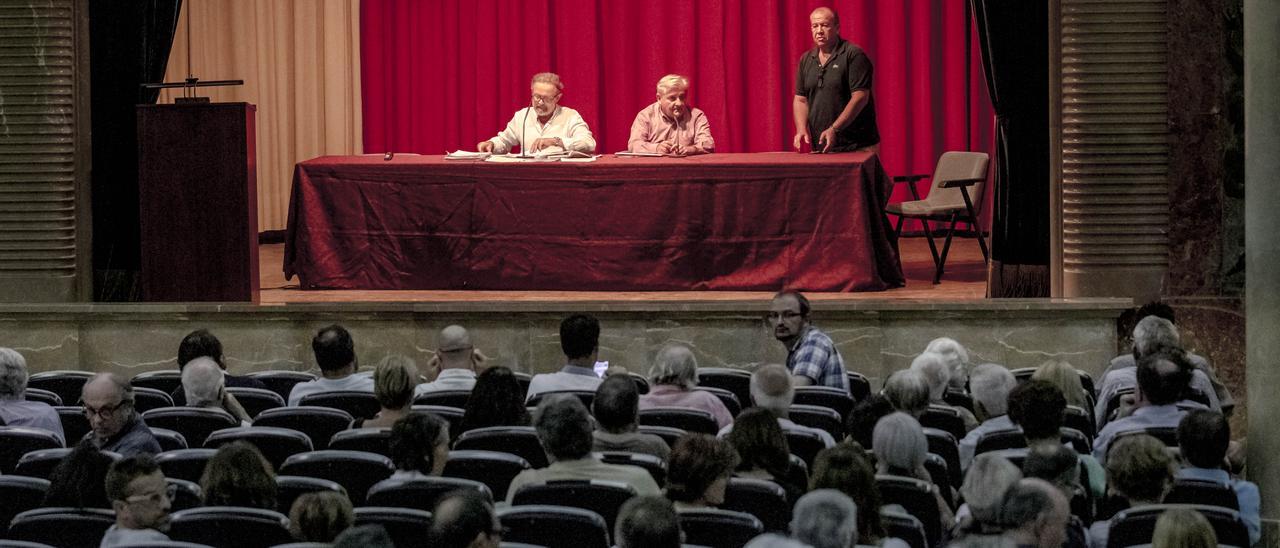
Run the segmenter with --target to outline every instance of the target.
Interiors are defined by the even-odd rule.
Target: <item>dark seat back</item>
[[[714,435],[718,432],[719,428],[713,417],[709,412],[698,409],[674,407],[657,407],[639,410],[639,423],[643,425],[662,426],[677,428],[690,432]]]
[[[735,418],[742,411],[742,403],[733,392],[720,388],[704,386],[698,386],[693,389],[710,393],[716,396],[726,408],[730,415]]]
[[[697,372],[699,386],[724,389],[734,394],[742,407],[752,406],[750,392],[750,379],[751,375],[749,371],[739,369],[698,367]]]
[[[273,469],[279,470],[289,456],[314,450],[314,448],[309,437],[304,433],[291,429],[275,427],[253,426],[224,429],[214,432],[206,439],[205,447],[214,448],[236,441],[244,441],[256,447],[272,465]]]
[[[286,400],[274,391],[259,388],[245,387],[226,387],[227,392],[234,396],[238,402],[244,409],[251,419],[256,418],[263,410],[286,407]]]
[[[659,437],[670,447],[674,446],[675,442],[686,433],[684,430],[673,427],[649,425],[639,425],[638,430],[640,433],[652,435]]]
[[[633,372],[629,372],[628,375],[636,387],[638,394],[643,395],[648,393],[650,389],[649,381],[642,375]]]
[[[314,477],[334,481],[344,487],[354,505],[359,505],[366,500],[368,491],[373,485],[387,478],[394,472],[395,468],[390,459],[382,455],[356,451],[322,450],[294,455],[288,458],[280,470],[280,474]]]
[[[612,531],[621,505],[636,495],[635,489],[629,485],[620,482],[597,480],[562,480],[536,484],[528,484],[522,487],[513,495],[512,506],[533,505],[549,505],[573,507],[591,511],[604,518],[607,531]]]
[[[169,392],[165,392],[155,388],[141,387],[134,387],[134,407],[137,412],[142,413],[154,409],[174,406],[174,402]]]
[[[477,481],[446,477],[431,477],[422,479],[406,480],[386,479],[370,487],[366,502],[368,506],[410,508],[427,511],[432,511],[439,500],[446,494],[459,490],[470,490],[478,493],[492,504],[493,500],[492,493],[486,485]]]
[[[464,479],[485,483],[496,500],[506,500],[508,488],[516,475],[531,467],[526,460],[516,455],[500,452],[473,450],[454,450],[449,453],[442,476]]]
[[[842,421],[847,418],[854,405],[854,400],[848,391],[842,389],[823,386],[802,386],[795,388],[795,393],[793,404],[812,405],[833,409],[838,413]]]
[[[27,387],[50,391],[58,395],[64,405],[79,405],[84,384],[92,377],[93,373],[86,371],[64,370],[57,370],[31,374],[29,377]]]
[[[609,534],[605,520],[599,514],[581,508],[540,505],[529,505],[525,506],[512,506],[497,510],[498,519],[507,530],[504,540],[542,546],[571,546],[577,548],[606,548],[610,547]]]
[[[35,388],[27,388],[23,395],[25,400],[32,401],[41,402],[51,406],[62,406],[63,402],[60,396],[52,391]]]
[[[974,406],[972,396],[966,392],[949,387],[944,391],[943,401],[948,405],[963,408],[972,413],[974,412]]]
[[[156,439],[161,448],[161,451],[167,451],[181,449],[185,449],[190,447],[184,435],[176,431],[164,428],[152,427],[148,427],[152,434]]]
[[[203,504],[202,491],[200,487],[196,482],[175,478],[166,478],[166,484],[174,488],[174,497],[171,501],[171,506],[170,510],[173,512],[198,507]]]
[[[312,394],[302,397],[299,402],[299,406],[312,406],[327,407],[345,411],[356,418],[372,419],[381,410],[381,406],[372,392],[356,391],[333,391]]]
[[[287,515],[295,501],[303,494],[317,492],[328,492],[339,493],[347,497],[347,492],[340,484],[326,479],[302,476],[276,475],[277,493],[277,511]]]
[[[666,463],[662,459],[650,454],[615,451],[599,453],[602,461],[609,464],[636,466],[645,469],[659,486],[664,486],[666,477]]]
[[[181,385],[181,371],[170,369],[139,373],[135,375],[130,379],[130,383],[135,389],[140,388],[147,388],[161,391],[166,394],[173,394]]]
[[[1067,406],[1064,416],[1064,421],[1063,426],[1077,430],[1081,432],[1090,440],[1096,438],[1096,428],[1094,422],[1094,418],[1091,411],[1075,406]]]
[[[355,526],[376,524],[382,526],[386,530],[396,548],[426,548],[430,547],[432,513],[428,511],[418,509],[401,507],[361,507],[355,509]]]
[[[1162,501],[1167,504],[1198,504],[1225,508],[1239,511],[1239,501],[1236,493],[1228,483],[1214,481],[1185,478],[1176,478],[1172,488]]]
[[[825,442],[817,433],[797,430],[793,429],[784,429],[784,434],[787,438],[788,444],[792,454],[800,457],[805,463],[807,467],[812,468],[813,462],[818,452],[826,448]]]
[[[975,455],[997,450],[1027,447],[1027,441],[1020,427],[1010,428],[986,432],[979,436],[975,448]]]
[[[39,508],[20,513],[11,520],[7,539],[40,543],[58,548],[80,548],[99,545],[104,534],[115,522],[114,511],[102,509],[45,508]]]
[[[553,396],[571,396],[579,398],[587,409],[590,410],[594,401],[595,391],[591,390],[554,390],[540,393],[527,400],[526,405],[529,407],[536,407],[544,400]]]
[[[962,478],[962,474],[959,456],[957,440],[947,432],[932,428],[923,428],[928,444],[928,452],[942,457],[946,463],[949,476],[952,483],[952,487],[959,488]]]
[[[181,479],[194,482],[199,482],[206,464],[217,451],[206,447],[165,451],[156,456],[157,463],[166,477]]]
[[[336,433],[349,428],[353,420],[352,415],[342,410],[325,407],[310,407],[295,406],[263,410],[253,422],[253,427],[266,426],[293,429],[304,433],[310,438],[313,448],[327,447],[332,436]]]
[[[307,382],[317,379],[315,375],[307,372],[283,370],[269,370],[249,373],[247,376],[260,381],[270,390],[279,394],[286,402],[295,384]]]
[[[5,528],[14,517],[20,513],[37,508],[41,506],[51,483],[43,478],[20,476],[0,476],[0,522]]]
[[[240,546],[265,548],[291,542],[292,538],[288,530],[288,519],[277,511],[252,508],[220,506],[194,508],[173,513],[170,520],[169,537],[174,540],[217,546]]]
[[[929,546],[937,545],[941,536],[941,519],[938,506],[933,493],[936,488],[933,484],[912,478],[877,474],[876,481],[884,504],[899,504],[912,516],[918,519],[923,526]]]
[[[71,452],[74,448],[54,448],[30,452],[23,455],[19,460],[13,472],[14,475],[36,478],[48,479],[55,467]]]
[[[63,447],[63,442],[58,436],[51,432],[42,429],[21,427],[0,427],[0,474],[11,474],[22,456],[29,452]]]
[[[844,438],[844,421],[836,410],[823,406],[800,404],[793,404],[788,411],[788,418],[794,422],[803,426],[823,430],[831,434],[833,438],[839,440]]]
[[[782,487],[771,481],[741,478],[731,478],[726,488],[724,502],[718,507],[727,510],[747,513],[759,519],[766,531],[781,532],[786,533],[792,517],[791,506]]]
[[[861,402],[870,397],[871,391],[871,385],[870,381],[866,376],[856,372],[851,371],[847,371],[846,376],[849,382],[850,394],[856,402]]]
[[[931,404],[921,416],[919,422],[923,427],[940,429],[949,433],[958,440],[963,438],[966,433],[965,425],[958,411],[952,407],[935,404]]]
[[[429,413],[447,422],[449,426],[450,441],[456,439],[462,433],[461,426],[465,414],[463,409],[451,407],[434,405],[412,405],[412,412],[417,413]]]
[[[924,527],[920,520],[911,515],[897,511],[881,510],[881,518],[887,536],[900,539],[907,543],[912,548],[929,548],[928,541]]]
[[[65,439],[69,445],[73,445],[81,439],[91,431],[91,427],[88,419],[84,414],[83,407],[78,406],[59,406],[55,407],[62,425]]]
[[[415,405],[430,405],[448,407],[460,409],[465,409],[471,394],[471,390],[442,390],[426,392],[415,397],[413,403]]]
[[[950,473],[946,462],[941,456],[930,453],[925,456],[924,468],[929,472],[932,482],[950,508],[956,508],[957,506],[951,491],[951,484]]]
[[[188,407],[165,407],[147,411],[142,414],[143,421],[150,427],[167,429],[181,433],[190,447],[202,447],[209,434],[217,430],[236,427],[240,426],[240,422],[227,412],[220,409]]]
[[[681,528],[685,534],[685,543],[718,548],[738,548],[764,532],[764,527],[759,519],[748,513],[716,509],[699,509],[678,512]]]
[[[500,426],[482,428],[471,430],[464,433],[456,439],[454,449],[463,450],[478,450],[504,452],[516,455],[524,459],[534,468],[541,468],[548,465],[548,459],[538,439],[534,428],[525,426]]]
[[[330,441],[328,448],[338,450],[361,451],[379,454],[384,456],[391,457],[390,445],[391,433],[391,428],[386,427],[382,428],[363,428],[346,430],[336,433]]]
[[[1225,545],[1245,547],[1250,545],[1246,526],[1238,512],[1225,508],[1203,505],[1182,505],[1161,504],[1123,510],[1112,518],[1107,543],[1108,548],[1121,548],[1129,546],[1151,543],[1156,521],[1165,510],[1177,507],[1194,509],[1205,517],[1213,528],[1219,545]]]

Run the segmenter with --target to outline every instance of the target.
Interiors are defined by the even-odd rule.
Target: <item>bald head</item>
[[[499,528],[492,507],[477,494],[463,489],[445,496],[434,508],[431,530],[431,537],[435,546],[447,548],[464,548],[477,545],[483,546]]]
[[[825,19],[830,20],[834,27],[839,27],[840,22],[838,14],[830,8],[825,6],[817,8],[810,13],[810,20],[813,21],[816,19]]]
[[[472,353],[473,347],[468,331],[460,325],[449,325],[440,331],[437,338],[437,346],[441,360],[442,369],[473,369]]]
[[[194,407],[204,407],[219,406],[222,398],[222,390],[225,382],[223,373],[216,361],[208,357],[198,357],[188,362],[182,370],[182,384],[186,398],[187,405]]]
[[[1019,545],[1028,545],[1050,548],[1061,547],[1066,538],[1066,528],[1071,514],[1068,500],[1061,491],[1045,480],[1034,478],[1028,478],[1019,481],[1006,492],[1001,511],[1001,520],[1008,529],[1009,533]]]
[[[89,379],[83,387],[82,392],[82,399],[87,400],[93,399],[97,400],[109,399],[121,400],[127,395],[132,400],[132,390],[128,381],[121,376],[113,373],[98,373]]]
[[[760,367],[752,374],[750,384],[750,392],[755,406],[770,410],[779,417],[786,417],[794,396],[794,390],[791,374],[784,366],[776,364],[769,364]]]

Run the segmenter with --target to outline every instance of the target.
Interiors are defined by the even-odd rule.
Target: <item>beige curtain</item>
[[[256,105],[258,218],[260,231],[285,229],[293,165],[316,156],[361,154],[362,146],[358,0],[185,0],[164,81],[182,81],[190,73],[202,80],[243,79],[245,86],[200,89],[198,94],[217,102],[248,102]],[[163,104],[182,94],[181,90],[165,90],[160,100]],[[187,16],[191,19],[190,66],[188,61]]]

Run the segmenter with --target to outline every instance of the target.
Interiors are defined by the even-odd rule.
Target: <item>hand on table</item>
[[[563,147],[563,144],[560,138],[556,137],[548,138],[545,137],[536,139],[531,145],[531,151],[536,152],[547,148],[556,147]]]
[[[798,152],[803,152],[802,145],[810,144],[810,137],[807,131],[803,131],[796,134],[793,140],[793,145],[794,149]]]
[[[825,153],[829,151],[836,143],[836,132],[833,126],[821,132],[817,144],[822,146],[822,152]]]
[[[477,152],[492,152],[494,147],[493,143],[487,140],[481,142],[476,145]]]

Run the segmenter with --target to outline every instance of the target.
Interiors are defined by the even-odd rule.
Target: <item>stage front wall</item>
[[[777,290],[788,287],[810,291],[872,291],[901,286],[904,280],[891,228],[882,211],[891,185],[874,154],[809,155],[764,153],[760,154],[720,154],[687,158],[600,158],[595,163],[503,163],[446,161],[441,156],[374,156],[317,158],[297,165],[291,199],[284,268],[286,277],[297,275],[304,289],[495,289],[632,291],[641,290]]]

